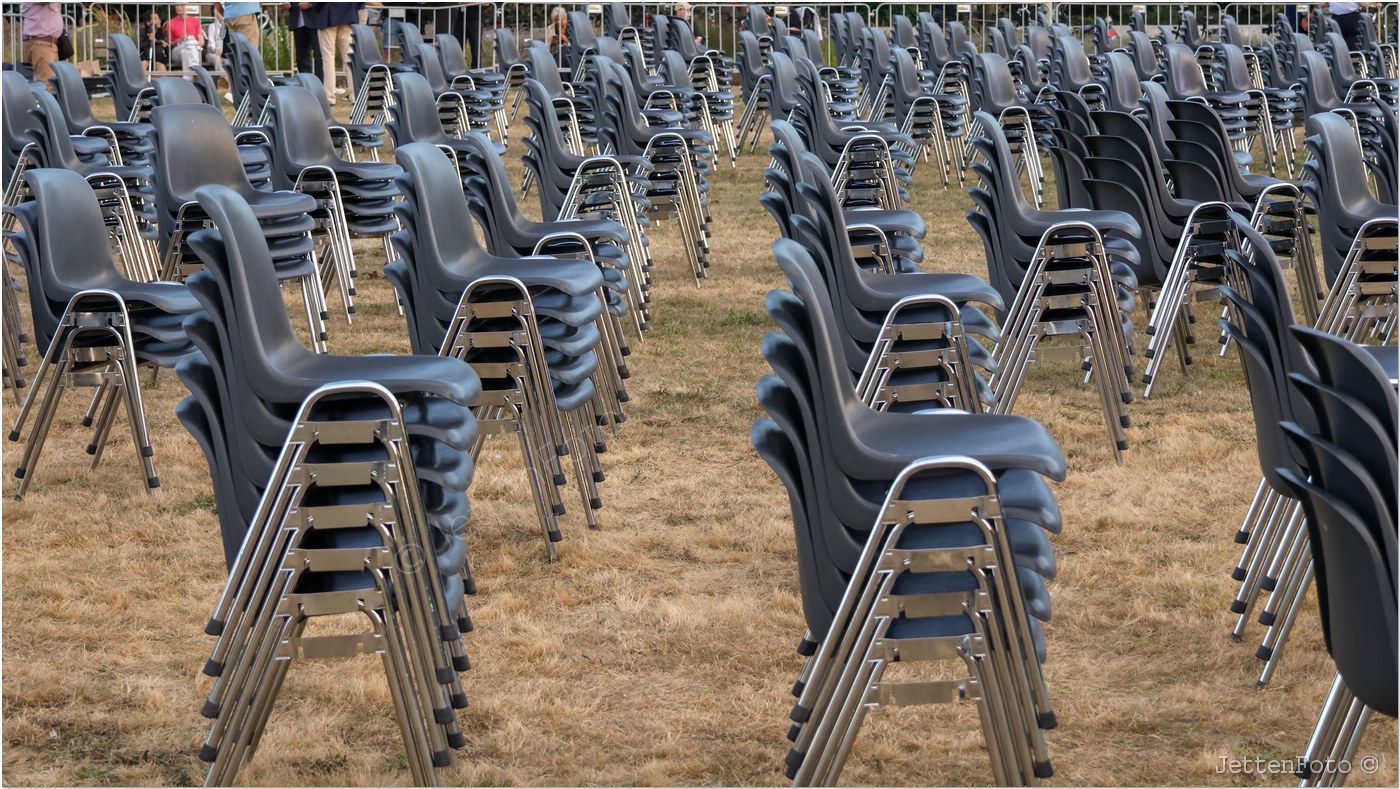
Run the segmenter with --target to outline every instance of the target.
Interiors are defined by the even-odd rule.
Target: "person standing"
[[[323,68],[319,46],[319,31],[312,26],[311,2],[285,3],[288,13],[287,23],[292,32],[296,70],[303,73],[322,74]]]
[[[57,43],[64,30],[60,4],[56,2],[22,3],[22,53],[24,58],[32,67],[34,80],[48,86],[48,80],[54,75],[50,64],[59,58]]]
[[[1362,8],[1370,4],[1357,2],[1332,2],[1327,4],[1332,18],[1337,24],[1344,39],[1349,47],[1354,50],[1360,49],[1363,36]]]
[[[166,26],[167,36],[170,43],[172,52],[184,71],[191,71],[194,66],[200,64],[205,35],[198,13],[199,5],[183,5],[177,7],[177,16],[169,20]]]
[[[322,78],[330,105],[335,105],[337,93],[347,92],[353,102],[354,85],[349,85],[351,79],[347,72],[347,89],[343,91],[336,88],[336,79],[339,68],[344,67],[348,73],[349,66],[352,25],[356,24],[361,3],[349,2],[325,2],[309,4],[314,15],[313,26],[318,29],[318,40],[322,63]]]
[[[262,3],[258,2],[234,2],[232,3],[221,3],[226,30],[231,33],[239,33],[245,36],[254,48],[260,48],[261,34],[261,22],[259,15]]]

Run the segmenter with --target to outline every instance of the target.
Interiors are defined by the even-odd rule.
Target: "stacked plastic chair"
[[[1346,119],[1336,114],[1320,114],[1307,119],[1305,145],[1313,155],[1304,165],[1304,172],[1311,176],[1303,186],[1317,211],[1325,274],[1331,289],[1319,311],[1318,328],[1355,340],[1369,336],[1395,338],[1397,277],[1397,206],[1380,202],[1368,188],[1362,149]]]
[[[187,289],[179,284],[136,282],[120,274],[112,258],[97,194],[80,174],[62,169],[36,168],[24,174],[32,200],[14,209],[21,232],[10,238],[26,271],[36,342],[45,349],[33,381],[9,433],[10,441],[19,441],[32,415],[33,427],[14,475],[20,480],[14,496],[22,498],[30,484],[65,390],[75,387],[97,387],[81,424],[94,430],[86,448],[96,469],[120,405],[125,407],[147,494],[159,486],[138,375],[142,367],[171,368],[192,349],[181,327],[182,317],[197,308]]]
[[[563,129],[543,85],[529,78],[525,85],[529,113],[525,121],[532,134],[524,140],[526,151],[522,157],[528,177],[537,182],[542,216],[547,221],[586,218],[605,218],[616,222],[626,230],[625,250],[634,275],[629,279],[629,292],[638,330],[643,332],[649,324],[651,305],[650,290],[653,262],[645,229],[651,222],[646,214],[651,202],[648,196],[650,164],[643,159],[608,155],[582,156],[567,149]]]
[[[145,122],[149,111],[149,100],[152,90],[141,64],[141,58],[136,44],[130,37],[120,33],[109,33],[107,44],[109,78],[117,120],[132,122]]]
[[[325,242],[317,252],[323,276],[336,278],[348,323],[354,312],[354,279],[358,274],[351,238],[381,238],[387,259],[392,258],[388,235],[399,228],[392,209],[399,192],[394,179],[403,172],[396,164],[376,162],[347,162],[338,157],[316,97],[300,86],[273,87],[268,103],[268,129],[273,141],[274,187],[312,195],[319,205],[313,213]]]
[[[382,125],[387,119],[389,107],[393,102],[392,94],[395,73],[408,70],[407,66],[387,63],[379,47],[377,31],[371,27],[359,24],[352,26],[350,65],[350,76],[355,87],[354,92],[355,99],[350,118],[352,123],[369,123]]]
[[[503,111],[502,93],[476,89],[474,80],[469,74],[460,74],[450,79],[444,71],[436,49],[423,41],[416,25],[399,21],[393,25],[399,36],[400,65],[418,73],[426,80],[438,103],[443,125],[452,135],[458,137],[470,130],[494,131],[499,135],[499,113]]]
[[[387,133],[383,126],[371,123],[354,123],[342,122],[334,117],[326,96],[324,85],[316,75],[302,72],[294,75],[295,83],[311,92],[320,106],[323,117],[340,158],[353,162],[367,154],[372,161],[379,161],[379,149],[385,144]]]
[[[1296,385],[1311,393],[1323,410],[1349,413],[1356,431],[1339,433],[1324,425],[1314,434],[1293,423],[1282,427],[1292,443],[1310,457],[1310,480],[1280,468],[1278,473],[1300,502],[1308,521],[1308,538],[1314,558],[1324,640],[1338,670],[1307,747],[1299,760],[1304,786],[1339,786],[1346,776],[1341,765],[1353,763],[1360,740],[1373,713],[1397,716],[1395,595],[1396,547],[1394,486],[1397,405],[1391,380],[1352,344],[1325,333],[1298,327],[1293,331],[1317,367],[1317,375],[1293,378]],[[1312,765],[1322,765],[1323,771],[1313,772]]]
[[[114,164],[148,165],[155,148],[149,138],[150,124],[100,120],[94,113],[81,75],[76,66],[65,61],[56,61],[51,65],[54,75],[51,79],[54,95],[61,110],[70,135],[87,136],[100,136],[108,141]]]
[[[187,317],[183,326],[202,351],[176,369],[192,392],[179,413],[207,453],[219,508],[241,512],[245,518],[223,528],[231,575],[205,631],[217,638],[204,672],[216,679],[202,712],[214,721],[199,756],[210,763],[209,785],[231,785],[260,742],[291,662],[376,654],[382,658],[414,781],[435,783],[434,769],[450,763],[450,749],[466,746],[454,711],[468,704],[457,673],[469,667],[460,632],[472,628],[464,604],[468,506],[465,493],[473,472],[468,447],[477,434],[470,410],[481,385],[469,367],[449,359],[405,357],[338,357],[314,354],[298,341],[281,306],[273,263],[252,208],[233,190],[218,185],[199,188],[197,198],[213,227],[195,232],[191,241],[206,266],[188,281],[203,310]],[[309,619],[334,616],[368,619],[368,628],[340,635],[304,635]]]
[[[262,125],[232,127],[239,157],[249,183],[262,189],[270,184],[273,173],[269,137]],[[161,77],[153,80],[152,107],[207,104],[223,111],[217,103],[209,104],[194,83],[177,77]]]
[[[120,255],[123,267],[133,279],[148,280],[157,278],[157,258],[147,235],[152,235],[156,210],[151,167],[113,164],[104,156],[85,160],[78,155],[55,97],[47,91],[40,89],[32,93],[35,106],[29,110],[33,122],[28,130],[29,140],[35,144],[31,152],[32,161],[39,166],[66,169],[79,173],[99,193],[104,211],[104,222]]]
[[[326,341],[326,309],[320,268],[316,259],[316,220],[310,215],[319,209],[315,197],[291,191],[260,191],[248,183],[231,130],[222,112],[205,104],[158,106],[151,114],[157,145],[155,189],[163,264],[161,279],[181,279],[204,265],[189,247],[189,234],[207,225],[208,219],[194,193],[198,188],[215,183],[233,188],[254,208],[262,234],[272,253],[279,281],[299,281],[313,349],[324,350]]]
[[[762,350],[777,374],[759,382],[759,398],[772,419],[758,419],[752,433],[756,448],[785,482],[793,508],[804,610],[809,626],[798,651],[809,657],[794,691],[799,697],[789,735],[796,742],[785,763],[796,785],[835,785],[867,711],[878,706],[975,701],[997,784],[1025,784],[1053,774],[1042,731],[1055,723],[1040,668],[1044,648],[1039,623],[1050,615],[1043,578],[1054,575],[1053,556],[1041,530],[1059,530],[1058,507],[1040,475],[1063,477],[1064,459],[1044,429],[1023,418],[950,413],[933,415],[878,413],[861,404],[843,373],[831,296],[806,249],[785,238],[774,245],[775,256],[796,292],[770,291],[766,306],[783,332],[766,335]],[[884,681],[885,666],[893,662],[960,664],[956,678]]]
[[[474,410],[483,432],[471,449],[475,457],[486,434],[512,432],[518,436],[550,559],[558,557],[555,545],[562,537],[558,520],[565,510],[560,489],[567,483],[561,459],[569,455],[589,527],[599,527],[594,511],[603,506],[597,485],[605,478],[597,454],[607,450],[596,421],[607,412],[601,404],[597,351],[601,339],[597,324],[604,308],[602,272],[589,261],[543,257],[495,257],[481,248],[472,230],[469,209],[459,180],[443,153],[425,142],[397,147],[397,157],[406,171],[399,181],[405,199],[397,209],[404,229],[391,236],[400,257],[385,267],[406,310],[414,353],[451,356],[471,363],[483,381],[484,391]]]
[[[1109,210],[1065,209],[1048,213],[1030,207],[1018,182],[1014,154],[994,117],[978,112],[978,122],[984,134],[973,142],[985,161],[973,166],[983,185],[969,191],[980,211],[969,212],[967,217],[984,242],[991,280],[1009,306],[1004,315],[991,385],[995,413],[1009,413],[1015,405],[1030,362],[1063,357],[1077,361],[1097,386],[1111,445],[1117,460],[1128,446],[1125,429],[1130,424],[1126,406],[1132,400],[1130,351],[1132,291],[1139,284],[1128,261],[1138,262],[1132,243],[1142,237],[1142,228],[1131,215]],[[1052,348],[1046,341],[1059,337],[1073,337],[1073,344]]]
[[[632,310],[630,278],[644,276],[624,251],[627,239],[626,230],[618,223],[608,219],[535,222],[524,217],[515,203],[504,163],[483,135],[469,134],[467,149],[458,155],[459,171],[471,172],[462,182],[470,209],[483,230],[488,251],[499,257],[542,255],[579,258],[594,263],[602,274],[607,308],[598,321],[603,350],[599,355],[600,367],[608,385],[600,388],[609,409],[599,414],[615,425],[626,420],[620,404],[629,399],[624,382],[631,375],[625,359],[631,352],[622,324]]]
[[[506,94],[513,85],[503,72],[469,68],[460,38],[447,33],[439,33],[434,38],[437,55],[444,75],[452,85],[460,84],[472,90],[485,91],[489,97],[488,105],[493,116],[496,135],[504,142],[508,134],[508,121],[505,110]]]
[[[848,212],[841,209],[823,164],[806,149],[789,123],[778,121],[773,123],[775,166],[764,173],[771,189],[759,199],[776,221],[784,237],[833,251],[816,259],[835,300],[833,305],[840,324],[844,359],[861,401],[878,410],[909,411],[936,405],[977,413],[990,401],[990,393],[976,369],[991,370],[991,356],[973,334],[995,339],[996,328],[975,302],[1002,307],[998,294],[983,281],[971,275],[870,271],[860,268],[855,249],[863,236],[881,229],[863,221],[863,215],[885,212]]]

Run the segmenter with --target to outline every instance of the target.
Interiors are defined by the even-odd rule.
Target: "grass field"
[[[590,532],[571,510],[558,564],[546,564],[515,445],[501,438],[487,445],[473,487],[472,555],[481,593],[470,601],[477,629],[467,638],[474,668],[463,677],[472,702],[461,718],[471,745],[439,776],[446,785],[781,785],[791,684],[802,662],[793,649],[803,631],[790,516],[783,488],[747,443],[758,409],[753,384],[767,369],[758,342],[770,328],[762,297],[783,281],[768,251],[776,227],[756,202],[767,156],[748,155],[713,176],[711,198],[715,216],[712,275],[697,289],[678,253],[674,226],[652,231],[658,268],[652,329],[632,346],[629,419],[606,453],[602,531]],[[1064,516],[1045,670],[1061,726],[1047,735],[1059,785],[1292,785],[1291,775],[1226,771],[1226,760],[1292,758],[1305,744],[1333,674],[1311,602],[1297,626],[1282,668],[1267,690],[1256,691],[1258,624],[1242,643],[1229,640],[1236,531],[1259,477],[1249,398],[1235,357],[1217,358],[1213,334],[1204,328],[1192,370],[1166,366],[1152,399],[1132,404],[1131,448],[1121,466],[1113,462],[1094,395],[1069,365],[1034,367],[1016,411],[1044,423],[1062,444],[1071,471],[1057,492]],[[198,711],[211,682],[199,673],[213,641],[201,631],[225,578],[211,486],[203,456],[173,414],[185,391],[172,374],[145,391],[162,488],[145,496],[123,418],[98,470],[87,471],[81,393],[67,398],[27,498],[11,501],[19,443],[4,447],[3,782],[7,785],[195,784],[204,778],[195,754],[208,728]],[[409,774],[378,659],[294,665],[259,752],[239,778],[249,784],[406,784]],[[878,711],[868,718],[842,779],[860,785],[984,785],[991,775],[971,705]],[[926,270],[986,273],[982,247],[962,215],[972,204],[959,188],[941,189],[932,165],[917,173],[913,207],[928,219]],[[333,311],[331,347],[335,353],[408,352],[377,243],[360,244],[359,314],[353,327]],[[1397,783],[1396,723],[1376,720],[1364,740],[1351,786]],[[1216,306],[1201,304],[1200,326],[1213,327]],[[16,410],[6,393],[6,428]]]

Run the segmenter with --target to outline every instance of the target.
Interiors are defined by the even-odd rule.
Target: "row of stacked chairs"
[[[968,645],[933,657],[932,641],[912,647],[931,602],[914,598],[939,586],[910,577],[940,561],[899,544],[902,529],[928,529],[943,513],[906,487],[925,477],[973,476],[961,450],[920,459],[888,451],[889,473],[874,487],[823,475],[858,472],[839,453],[872,449],[886,439],[870,414],[952,407],[984,417],[1010,412],[1030,361],[1048,357],[1051,338],[1070,337],[1066,351],[1098,385],[1110,440],[1120,459],[1135,378],[1133,313],[1140,301],[1148,308],[1142,382],[1147,396],[1172,348],[1186,369],[1197,334],[1195,301],[1220,298],[1220,354],[1239,348],[1255,409],[1264,479],[1241,532],[1237,635],[1265,595],[1262,685],[1270,679],[1308,587],[1330,566],[1357,566],[1361,576],[1320,595],[1324,636],[1340,670],[1301,765],[1327,765],[1308,785],[1337,785],[1373,710],[1394,716],[1394,683],[1395,627],[1372,618],[1395,608],[1393,579],[1370,571],[1394,564],[1394,515],[1382,502],[1393,478],[1396,302],[1394,47],[1367,35],[1354,51],[1334,30],[1296,36],[1282,18],[1269,40],[1247,47],[1233,18],[1206,40],[1188,14],[1179,27],[1149,35],[1139,14],[1125,37],[1100,20],[1090,56],[1074,30],[1045,19],[1020,31],[1007,20],[991,32],[991,51],[979,53],[960,24],[895,17],[887,35],[848,11],[830,16],[837,66],[826,65],[811,35],[785,36],[752,8],[739,38],[740,142],[755,148],[766,120],[774,135],[762,203],[786,238],[774,250],[792,291],[769,294],[768,310],[784,334],[766,337],[763,350],[777,375],[760,381],[759,398],[769,415],[755,424],[752,442],[787,486],[797,535],[799,576],[809,628],[798,650],[810,658],[796,685],[788,771],[796,785],[835,784],[865,713],[876,706],[972,699],[983,705],[1014,704],[1006,685],[990,690],[976,671],[997,662]],[[945,170],[974,176],[968,219],[984,241],[990,285],[982,296],[918,271],[925,226],[908,208],[917,160],[947,150]],[[997,781],[1025,782],[1042,773],[1034,730],[981,705],[983,733]],[[1351,379],[1374,416],[1289,411],[1299,395],[1269,395],[1293,378],[1319,392]],[[964,659],[969,678],[910,687],[880,679],[888,661]],[[890,96],[906,84],[917,84],[940,111],[941,129],[919,140]],[[1359,503],[1338,515],[1362,469],[1377,506]],[[1317,454],[1352,428],[1343,462]],[[982,625],[1015,620],[984,600]],[[860,531],[844,560],[832,540]],[[1022,610],[1035,614],[1037,603],[1023,580]],[[832,418],[821,397],[848,398]],[[846,490],[864,497],[866,512],[845,503]],[[1284,284],[1281,259],[1297,272],[1296,286]],[[1312,330],[1294,326],[1294,300]],[[1322,544],[1349,539],[1340,557]],[[1360,537],[1339,536],[1340,516]],[[1362,645],[1368,631],[1383,635],[1376,647]],[[1031,747],[1022,763],[1007,744]],[[995,322],[968,301],[992,307]]]

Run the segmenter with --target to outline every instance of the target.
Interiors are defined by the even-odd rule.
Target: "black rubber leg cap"
[[[595,442],[594,447],[595,453],[600,454],[608,453],[608,446],[606,442]]]
[[[797,767],[787,767],[784,772],[785,776],[789,779],[795,779],[797,775]]]
[[[1244,601],[1236,600],[1231,602],[1230,610],[1232,614],[1241,615],[1245,613],[1246,607]]]
[[[616,423],[622,423],[627,421],[627,415],[620,412],[614,415],[613,420]],[[621,396],[627,394],[621,391],[619,401],[622,402],[626,402],[627,398]]]
[[[432,765],[437,768],[448,767],[451,763],[451,757],[448,751],[433,752],[432,759]]]
[[[805,689],[805,682],[800,680],[794,682],[794,684],[791,690],[791,695],[796,698],[800,698],[802,693]]]
[[[596,471],[592,472],[593,482],[600,483],[606,481],[606,476],[605,472],[601,471]]]
[[[589,504],[590,508],[596,510],[601,509],[603,505],[601,498],[595,497],[589,499]]]
[[[1256,657],[1261,660],[1266,661],[1270,660],[1273,655],[1273,649],[1269,647],[1261,645],[1256,652]]]
[[[9,441],[18,441],[20,438],[20,432],[12,430],[8,435]]]
[[[1037,724],[1040,729],[1048,730],[1057,728],[1057,720],[1055,712],[1052,710],[1037,714]]]
[[[1128,442],[1125,440],[1120,440],[1116,442],[1117,447],[1120,451],[1128,449]]]
[[[1150,336],[1155,335],[1156,331],[1156,327],[1150,325],[1146,327],[1146,333]]]
[[[1236,532],[1236,534],[1234,539],[1236,543],[1242,545],[1247,544],[1249,536],[1249,532],[1242,530]],[[1242,580],[1241,578],[1236,580]]]
[[[466,695],[463,691],[462,693],[456,693],[451,695],[450,702],[454,709],[465,709],[470,705]]]
[[[550,530],[548,533],[548,538],[549,542],[562,542],[562,535],[560,531],[556,530]]]
[[[440,638],[445,641],[450,641],[454,640],[459,636],[459,632],[453,624],[448,624],[446,625],[440,625]]]
[[[1247,574],[1243,568],[1236,567],[1231,574],[1231,579],[1238,582],[1244,581]]]
[[[1154,378],[1149,374],[1145,373],[1142,377],[1142,384],[1151,384]]]
[[[1261,588],[1270,592],[1274,591],[1277,585],[1277,580],[1265,575],[1261,582]]]
[[[441,667],[435,670],[437,682],[444,685],[449,684],[454,680],[454,673],[451,668]]]
[[[160,481],[158,476],[154,476],[147,479],[147,487],[152,489],[160,487]]]
[[[1271,626],[1275,623],[1277,616],[1276,612],[1265,611],[1260,614],[1258,620],[1259,624],[1266,626]]]
[[[207,763],[213,763],[217,757],[218,749],[210,745],[206,744],[201,747],[197,758]]]
[[[468,656],[464,654],[459,656],[454,656],[452,659],[454,669],[459,672],[464,672],[470,670],[471,664]]]
[[[91,427],[93,423],[93,419],[89,417],[84,417],[81,421],[81,426],[85,428]]]
[[[206,663],[203,669],[204,675],[212,677],[220,677],[223,668],[223,664],[210,658]]]
[[[464,590],[466,595],[475,595],[479,592],[474,578],[470,577],[470,576],[464,579]]]
[[[625,346],[620,349],[623,357],[632,355],[632,350],[629,346]],[[625,365],[623,365],[618,368],[620,373],[626,369]],[[629,377],[631,373],[627,373],[624,377]]]
[[[1194,357],[1190,355],[1186,355],[1184,361],[1184,363],[1189,366],[1194,364]]]
[[[459,631],[463,633],[471,632],[474,628],[474,624],[469,615],[459,616],[457,620]]]
[[[801,728],[795,724],[788,730],[786,735],[789,742],[795,742],[800,733]]]
[[[215,636],[220,636],[224,628],[224,623],[211,618],[207,623],[204,631],[206,635]]]
[[[562,504],[556,504],[552,506],[552,513],[557,516],[561,516],[565,514],[565,506]]]
[[[211,700],[206,700],[201,710],[201,715],[206,718],[211,719],[217,718],[221,710],[221,706]]]
[[[566,478],[564,474],[560,473],[553,475],[553,483],[557,486],[561,486],[566,484]]]
[[[1035,777],[1043,779],[1053,777],[1053,766],[1048,762],[1037,762],[1033,764],[1033,770]]]
[[[467,745],[467,741],[464,734],[459,731],[453,732],[448,735],[448,743],[451,748],[458,750],[464,749]]]
[[[798,751],[794,748],[789,750],[785,758],[785,763],[794,770],[800,766],[805,759],[805,753]]]
[[[1131,427],[1131,418],[1125,414],[1124,416],[1120,417],[1120,426],[1124,428]]]
[[[25,468],[21,467],[15,470],[14,476],[18,479],[23,479],[25,476]]]
[[[560,444],[555,446],[555,451],[557,456],[562,457],[569,455],[569,450],[567,444]]]
[[[607,425],[608,421],[607,417],[603,415],[595,415],[595,425],[602,427]]]
[[[356,314],[356,309],[352,304],[347,310],[347,314]],[[357,295],[352,292],[351,295]]]
[[[90,443],[86,445],[85,450],[86,454],[91,455],[95,455],[97,451],[96,445]]]
[[[1144,351],[1144,355],[1146,359],[1151,359],[1155,357],[1155,349],[1149,348]]]
[[[796,723],[805,724],[809,720],[811,711],[799,704],[794,706],[789,715],[790,720]]]
[[[631,375],[630,370],[625,364],[621,364],[618,368],[619,377],[623,379],[630,379]],[[630,348],[623,351],[624,356],[630,355]]]
[[[142,457],[149,458],[154,456],[153,448],[149,446],[141,447],[140,453]]]
[[[433,713],[436,724],[447,725],[451,723],[455,720],[455,713],[450,709],[434,709]]]

